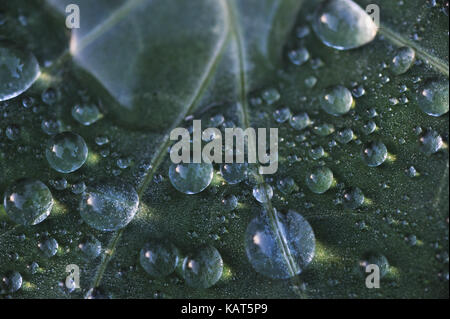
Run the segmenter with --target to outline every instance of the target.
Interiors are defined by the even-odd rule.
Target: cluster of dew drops
[[[286,279],[298,275],[313,260],[315,252],[315,238],[312,226],[297,212],[292,210],[280,215],[274,207],[271,215],[266,212],[274,193],[271,182],[255,178],[254,169],[247,164],[221,164],[219,174],[227,184],[234,185],[252,178],[253,198],[262,205],[262,213],[249,223],[245,236],[245,249],[251,265],[258,273],[273,279]],[[151,240],[145,244],[140,252],[140,265],[153,278],[163,278],[175,272],[179,272],[186,284],[196,288],[207,288],[216,284],[222,277],[224,270],[223,260],[218,250],[211,246],[204,246],[185,258],[172,242],[161,240]],[[82,220],[92,228],[104,232],[121,230],[132,221],[138,210],[140,197],[132,186],[118,179],[93,182],[88,186],[81,182],[71,186],[72,192],[80,195],[79,209]],[[311,26],[304,25],[295,29],[298,39],[309,37],[312,30],[324,44],[337,50],[348,50],[366,45],[374,39],[378,29],[364,11],[351,0],[334,0],[324,2],[312,17]],[[31,226],[41,223],[50,215],[54,202],[50,189],[41,181],[33,179],[21,179],[8,186],[4,193],[4,208],[10,219],[18,225]],[[0,102],[4,103],[25,93],[40,76],[40,66],[33,54],[10,45],[0,44]],[[71,131],[62,131],[58,121],[43,120],[41,128],[50,137],[44,151],[49,167],[62,174],[74,173],[87,162],[89,150],[83,137]],[[350,127],[335,131],[333,124],[315,123],[312,115],[305,112],[292,114],[288,106],[273,111],[273,120],[280,125],[288,124],[297,133],[296,142],[305,143],[311,133],[321,136],[333,136],[330,147],[360,142]],[[214,176],[213,164],[196,164],[172,164],[168,171],[169,180],[175,189],[187,195],[200,193],[210,185]],[[449,88],[447,79],[417,79],[417,103],[423,112],[430,116],[437,117],[447,114],[449,106]],[[366,94],[364,85],[356,83],[351,89],[341,85],[331,86],[321,94],[319,102],[322,111],[332,116],[341,117],[351,113],[356,106],[356,100]],[[309,147],[308,155],[318,165],[305,174],[303,183],[313,194],[324,194],[337,183],[332,171],[322,160],[327,153],[322,146]],[[361,146],[361,159],[369,167],[374,169],[389,160],[389,151],[383,141],[375,139]],[[411,47],[400,47],[386,66],[394,76],[406,73],[416,62],[416,52]],[[416,127],[420,151],[428,155],[435,154],[446,146],[440,134],[434,130]],[[74,105],[70,113],[76,121],[85,126],[93,125],[102,118],[102,111],[94,102]],[[356,209],[365,204],[364,191],[357,187],[345,188],[337,201],[347,209]],[[301,66],[309,62],[313,69],[324,67],[320,58],[313,58],[305,46],[287,52],[287,57],[294,66]],[[21,289],[23,280],[20,273],[14,272],[1,278],[0,293],[9,294]],[[88,235],[78,246],[87,258],[96,258],[103,252],[100,240]],[[277,89],[269,88],[249,101],[254,108],[261,104],[274,105],[281,97]],[[47,235],[39,244],[39,248],[48,259],[58,253],[59,242]],[[288,195],[297,191],[298,187],[292,176],[277,180],[276,185],[281,194]],[[383,254],[372,254],[362,259],[361,264],[376,263],[381,266],[383,275],[389,272],[389,263]],[[369,109],[369,120],[361,130],[368,137],[378,129],[376,124],[377,110]],[[232,127],[237,126],[218,113],[210,119],[209,127]],[[226,211],[234,212],[239,206],[239,199],[234,195],[228,195],[222,200]],[[20,127],[10,124],[3,132],[9,140],[14,141],[20,137]],[[50,106],[57,99],[57,91],[48,88],[42,94],[41,100]],[[68,182],[63,178],[50,183],[57,190],[67,189]],[[271,217],[275,217],[277,227],[281,232],[287,248],[279,248],[279,233],[274,229]],[[21,97],[23,107],[32,109],[36,101],[29,97]],[[392,106],[408,103],[408,99],[404,96],[388,100]],[[305,79],[305,86],[312,89],[319,80],[312,76]],[[121,158],[117,164],[120,168],[129,167],[131,159]],[[96,137],[96,144],[100,146],[110,143],[106,136]],[[420,173],[412,166],[405,169],[408,176],[415,177]],[[387,75],[380,74],[380,86],[391,81]],[[29,268],[32,273],[38,272],[39,266],[35,261]],[[294,163],[300,160],[295,156],[289,156],[288,162]],[[411,236],[406,239],[413,245],[418,240]],[[405,93],[409,88],[402,86],[399,93]],[[202,136],[205,142],[215,138]],[[350,20],[363,21],[355,25]],[[290,261],[286,263],[286,253]]]

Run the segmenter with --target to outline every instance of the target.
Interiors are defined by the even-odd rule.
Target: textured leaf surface
[[[16,298],[45,297],[82,298],[90,288],[97,287],[104,294],[115,298],[256,297],[293,298],[356,297],[413,298],[448,297],[448,148],[428,157],[421,152],[416,127],[433,128],[448,143],[448,114],[435,118],[422,113],[416,102],[418,88],[429,79],[448,79],[448,18],[439,7],[430,7],[421,1],[393,2],[380,1],[382,27],[376,40],[360,49],[340,52],[324,46],[312,32],[302,39],[296,38],[296,27],[309,25],[316,1],[301,1],[252,0],[187,1],[69,1],[81,5],[82,28],[71,35],[65,30],[63,13],[67,1],[47,1],[14,1],[0,4],[0,40],[14,41],[33,52],[43,67],[49,61],[52,65],[44,68],[40,79],[26,94],[1,104],[0,191],[21,177],[37,178],[45,183],[65,177],[70,185],[82,181],[88,184],[105,177],[120,174],[120,178],[135,186],[140,195],[140,209],[134,220],[123,230],[115,233],[101,233],[82,223],[77,208],[80,197],[69,190],[51,189],[56,202],[50,217],[41,224],[31,227],[15,226],[0,209],[0,276],[16,270],[25,278],[22,289],[11,295]],[[275,191],[271,206],[283,212],[293,208],[309,221],[316,235],[317,245],[315,260],[294,280],[271,280],[255,272],[248,261],[244,246],[245,228],[263,207],[251,196],[252,185],[250,181],[233,186],[225,183],[217,171],[212,184],[203,193],[188,196],[176,191],[168,180],[168,133],[172,127],[188,125],[184,120],[189,114],[206,121],[218,113],[242,127],[280,127],[280,171],[267,179]],[[205,243],[215,246],[222,255],[225,266],[223,278],[213,287],[205,290],[189,288],[176,274],[162,280],[152,280],[139,265],[139,251],[149,238],[167,238],[186,255]],[[77,172],[67,175],[58,174],[49,167],[43,152],[48,137],[41,129],[42,120],[60,120],[63,128],[80,134],[87,142],[90,153],[87,163]],[[366,94],[356,100],[356,107],[347,116],[333,117],[320,110],[319,99],[325,88],[341,84],[351,89],[356,84],[364,86]],[[367,290],[358,263],[370,252],[384,254],[391,265],[391,272],[381,281],[381,289]],[[337,184],[324,195],[312,194],[304,183],[307,172],[321,161],[332,170]],[[396,47],[405,44],[415,47],[419,59],[407,73],[395,77],[386,66],[391,63]],[[276,124],[271,113],[287,105],[294,114],[306,111],[315,123],[303,132],[294,131],[288,124]],[[69,114],[73,105],[84,101],[99,103],[105,116],[95,124],[84,128]],[[369,169],[360,156],[363,144],[378,139],[387,146],[391,159],[379,167]],[[323,124],[352,129],[358,138],[348,144],[334,146],[335,134],[320,136],[316,130]],[[338,200],[347,187],[360,187],[368,201],[356,210],[345,210]],[[102,254],[93,261],[81,257],[78,245],[85,235],[93,235],[102,242]],[[81,289],[70,293],[63,288],[68,264],[77,264],[82,268]],[[47,234],[59,242],[58,254],[50,258],[44,257],[37,246]],[[302,67],[290,63],[287,52],[303,45],[312,56]],[[277,181],[289,176],[294,179],[300,190],[284,196],[276,187]],[[252,102],[270,88],[276,88],[281,98],[273,104]],[[225,210],[222,200],[230,193],[239,197],[239,205],[234,216]],[[58,92],[58,101],[50,106],[41,101],[41,94],[50,86]],[[20,139],[10,141],[3,132],[12,124],[20,126]],[[319,160],[312,160],[310,151],[322,145],[327,155]],[[363,127],[371,119],[379,128],[373,133],[365,136]],[[35,99],[34,108],[24,108],[21,103],[25,95]],[[117,160],[132,158],[130,168],[119,169]],[[101,146],[94,143],[97,136],[107,136],[111,143]],[[406,172],[413,165],[421,175],[411,178]],[[311,89],[304,82],[313,75],[318,83]],[[31,274],[30,266],[34,261],[40,265],[37,273]],[[370,109],[375,109],[378,116],[369,118]],[[362,7],[375,1],[358,1]],[[400,93],[403,84],[409,89]],[[404,95],[410,102],[402,104]]]

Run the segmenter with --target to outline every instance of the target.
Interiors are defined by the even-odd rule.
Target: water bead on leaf
[[[317,167],[307,174],[306,179],[306,184],[310,190],[314,193],[318,194],[322,194],[326,192],[332,186],[333,182],[333,172],[329,168],[325,167]]]
[[[438,117],[449,112],[449,83],[447,79],[445,80],[440,80],[427,82],[420,90],[418,96],[418,104],[421,110],[425,113],[431,116]]]
[[[179,253],[176,247],[172,244],[168,242],[159,240],[152,240],[147,243],[143,247],[140,252],[140,264],[148,274],[154,278],[159,278],[167,276],[173,273],[178,263],[178,257]]]
[[[329,114],[336,116],[340,116],[348,113],[353,105],[354,101],[351,92],[346,88],[342,86],[335,86],[335,87],[328,89],[320,100],[321,105],[323,110]]]
[[[90,226],[95,229],[102,231],[116,231],[126,226],[134,217],[138,209],[139,203],[139,198],[137,193],[133,187],[118,179],[101,181],[87,187],[80,202],[79,208],[82,219]]]
[[[38,245],[39,248],[45,256],[49,258],[54,256],[57,253],[59,245],[57,241],[53,238],[48,238],[46,239],[40,243]]]
[[[364,145],[362,152],[362,157],[365,163],[370,167],[376,167],[384,163],[387,158],[388,154],[387,148],[386,147],[382,142],[378,141],[373,141],[375,142],[370,142]]]
[[[10,46],[4,46],[3,43],[0,47],[0,102],[11,99],[18,96],[30,88],[32,84],[36,81],[40,74],[40,70],[38,62],[34,55],[32,53],[20,50]]]
[[[409,47],[402,47],[397,50],[397,51],[395,56],[392,61],[391,69],[394,74],[397,75],[403,74],[407,72],[415,61],[415,50]]]
[[[270,201],[273,196],[273,190],[271,186],[265,183],[257,185],[253,188],[253,195],[256,200],[261,203],[266,203]]]
[[[228,184],[237,184],[243,181],[247,176],[248,168],[248,164],[246,163],[231,163],[229,164],[223,164],[220,169],[222,176]]]
[[[300,131],[308,127],[312,123],[310,119],[308,114],[304,112],[301,113],[291,117],[289,121],[290,126],[295,129]]]
[[[17,182],[9,186],[5,192],[4,199],[4,205],[7,215],[15,222],[22,225],[35,225],[43,221],[49,216],[53,206],[53,200],[51,192],[46,185],[41,182],[36,180],[25,179]]]
[[[375,38],[378,29],[377,26],[368,14],[357,4],[350,0],[326,0],[321,3],[318,8],[313,19],[312,26],[316,34],[325,45],[341,50],[346,50],[356,48],[364,45],[370,42]]]
[[[186,194],[196,194],[201,192],[209,186],[213,178],[214,172],[212,164],[208,163],[191,163],[187,164],[182,163],[178,164],[172,164],[169,169],[169,178],[173,186],[179,191]]]
[[[85,126],[87,126],[91,125],[99,120],[102,116],[98,108],[95,104],[76,104],[72,109],[72,114],[73,118],[81,124]]]
[[[279,231],[275,231],[274,227],[268,217],[264,214],[253,219],[248,226],[245,235],[245,245],[247,256],[253,268],[259,273],[267,277],[277,279],[285,279],[293,277],[301,273],[306,266],[312,261],[315,253],[315,237],[312,229],[310,225],[301,215],[294,211],[290,211],[285,215],[279,214],[275,211]]]
[[[217,249],[211,246],[205,246],[196,251],[193,256],[189,256],[184,259],[182,267],[182,275],[187,285],[194,288],[201,288],[205,289],[210,287],[217,283],[221,277],[223,272],[223,261],[221,256]]]
[[[350,209],[356,209],[361,206],[364,202],[365,197],[361,189],[357,187],[353,188],[351,188],[345,191],[343,198],[343,204],[345,208]]]
[[[443,140],[441,136],[436,131],[432,130],[427,130],[419,139],[420,146],[420,150],[424,153],[428,155],[434,154],[435,153],[439,151],[443,146]]]
[[[46,157],[51,167],[61,173],[70,173],[79,169],[85,162],[88,156],[88,148],[83,138],[75,133],[69,132],[63,132],[52,137],[50,140],[46,149]]]

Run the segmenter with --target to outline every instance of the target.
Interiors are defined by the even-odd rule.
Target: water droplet
[[[420,150],[424,153],[428,155],[429,155],[433,154],[437,152],[441,149],[443,145],[443,141],[441,136],[436,131],[432,130],[428,130],[419,138],[420,146]]]
[[[13,293],[19,291],[22,286],[23,280],[21,274],[15,271],[16,272],[12,272],[9,276],[2,278],[1,277],[0,284],[0,295],[2,294]]]
[[[357,187],[353,188],[351,188],[345,191],[343,198],[343,204],[345,208],[354,210],[355,209],[359,208],[364,202],[365,197],[361,189]]]
[[[43,92],[41,96],[42,101],[47,104],[50,105],[54,104],[57,100],[58,99],[58,95],[56,90],[52,88],[49,88]]]
[[[253,268],[258,272],[270,278],[279,279],[286,279],[292,277],[301,273],[304,269],[313,259],[315,252],[315,237],[312,229],[308,222],[299,214],[293,211],[289,211],[286,215],[279,214],[275,211],[277,227],[276,228],[281,231],[275,231],[274,227],[269,219],[266,215],[256,217],[248,225],[245,236],[245,243],[247,256]]]
[[[415,52],[412,48],[408,47],[402,47],[397,50],[397,51],[395,56],[392,61],[391,69],[394,74],[396,75],[400,75],[406,73],[410,68],[414,62],[415,60]]]
[[[222,201],[224,205],[226,210],[228,211],[232,211],[236,209],[238,205],[238,198],[234,195],[230,195],[226,197]]]
[[[280,95],[277,89],[273,88],[271,88],[266,90],[262,93],[262,97],[265,102],[270,105],[274,103],[280,99]]]
[[[277,186],[278,188],[283,194],[288,195],[292,193],[298,189],[298,187],[292,177],[287,177],[278,181]]]
[[[440,116],[447,113],[449,110],[449,84],[448,80],[442,80],[438,81],[432,81],[425,84],[418,95],[418,104],[421,110],[427,114],[431,116],[439,117]]]
[[[63,132],[52,137],[46,149],[46,157],[51,167],[57,171],[63,173],[70,173],[79,169],[86,161],[88,154],[88,148],[83,138],[75,133],[69,132]]]
[[[59,245],[57,241],[53,238],[47,238],[47,239],[40,243],[38,245],[39,248],[45,256],[49,258],[53,256],[57,253]]]
[[[329,190],[333,183],[333,172],[329,168],[325,167],[317,167],[307,174],[306,179],[306,183],[309,189],[314,193],[318,194],[322,194]]]
[[[53,204],[52,194],[46,185],[41,182],[36,180],[25,179],[17,182],[9,186],[5,192],[4,201],[5,210],[9,217],[15,222],[22,225],[35,225],[46,219],[50,214]]]
[[[101,253],[102,249],[102,245],[100,241],[95,237],[91,235],[87,235],[82,239],[78,245],[78,247],[85,257],[90,260],[93,260],[98,257]]]
[[[365,163],[370,167],[376,167],[384,163],[384,162],[387,158],[388,154],[386,146],[383,143],[379,141],[373,141],[375,142],[370,142],[366,144],[363,148],[362,153],[362,157]]]
[[[380,273],[380,277],[382,278],[386,276],[390,270],[390,266],[388,261],[386,257],[383,255],[379,253],[368,253],[363,259],[360,263],[361,270],[364,276],[368,275],[367,274],[366,271],[366,267],[371,264],[377,265],[379,267]]]
[[[6,135],[9,140],[14,141],[18,140],[20,138],[21,134],[21,130],[19,126],[15,125],[10,125],[6,128],[5,133]]]
[[[47,120],[43,120],[41,124],[41,127],[44,133],[48,135],[54,135],[59,133],[61,128],[61,124],[60,121],[51,119]]]
[[[353,130],[349,128],[345,128],[340,130],[339,130],[336,135],[336,139],[339,143],[344,144],[346,144],[353,140],[354,136]]]
[[[73,118],[81,124],[85,126],[87,126],[91,125],[99,120],[102,116],[98,108],[95,104],[77,104],[79,105],[75,105],[72,109],[72,114]]]
[[[257,185],[253,188],[253,195],[256,200],[261,203],[266,203],[272,199],[273,195],[273,190],[271,186],[265,183]]]
[[[40,70],[38,62],[34,55],[30,52],[22,51],[12,47],[2,45],[0,48],[0,102],[11,99],[18,96],[30,88],[32,84],[36,81],[40,74]]]
[[[273,116],[276,122],[279,123],[283,123],[287,121],[291,116],[291,113],[289,108],[287,107],[280,109],[273,112]]]
[[[248,164],[246,163],[232,163],[230,164],[225,164],[221,165],[221,168],[220,168],[222,176],[228,184],[237,184],[243,181],[247,176],[248,168]]]
[[[303,47],[298,49],[289,51],[288,56],[291,62],[295,65],[299,66],[303,64],[309,60],[310,56],[310,55],[307,49]]]
[[[201,192],[210,185],[214,174],[213,165],[209,163],[191,163],[187,164],[181,163],[179,164],[172,164],[169,169],[169,178],[173,186],[179,191],[186,194],[196,194]]]
[[[373,121],[368,121],[367,123],[363,125],[362,130],[365,135],[369,135],[373,133],[376,129],[377,127],[375,122]]]
[[[140,264],[144,269],[151,277],[158,278],[164,277],[169,275],[173,273],[178,263],[178,251],[176,247],[172,244],[166,241],[152,240],[147,243],[143,247],[140,252]]]
[[[312,76],[308,77],[307,77],[304,82],[307,87],[311,89],[312,88],[316,85],[317,81],[318,81],[316,77]]]
[[[329,114],[336,116],[340,116],[346,114],[350,110],[354,103],[352,95],[350,91],[346,88],[342,86],[337,86],[327,90],[324,95],[320,100],[321,104],[323,110]]]
[[[300,131],[308,127],[312,123],[307,113],[303,112],[304,113],[301,113],[291,117],[289,121],[289,123],[291,126],[293,128]]]
[[[104,182],[99,182],[91,186],[87,187],[80,202],[80,214],[83,220],[90,226],[98,230],[105,231],[113,231],[118,230],[126,226],[134,217],[138,209],[139,203],[139,198],[137,193],[133,187],[124,183],[120,180],[116,179]]]
[[[197,250],[193,256],[189,256],[184,259],[182,269],[182,275],[187,285],[196,288],[201,288],[205,289],[210,287],[217,283],[221,277],[223,272],[223,261],[221,256],[217,249],[211,246],[206,246]]]
[[[324,44],[339,50],[345,50],[360,47],[370,42],[375,38],[378,29],[376,25],[369,15],[358,5],[354,2],[350,0],[329,0],[323,2],[317,10],[312,22],[312,26],[315,32]]]

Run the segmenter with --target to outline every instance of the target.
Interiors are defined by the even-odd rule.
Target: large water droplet
[[[88,148],[83,138],[75,133],[69,132],[63,132],[52,137],[46,149],[46,157],[51,167],[57,171],[63,173],[70,173],[79,169],[86,161],[88,154]]]
[[[336,116],[340,116],[347,113],[351,108],[353,104],[353,98],[351,92],[346,88],[342,86],[337,86],[327,90],[324,95],[321,99],[320,102],[323,110],[329,114]]]
[[[291,210],[285,215],[278,214],[275,210],[276,220],[276,228],[280,231],[276,231],[266,215],[256,217],[251,221],[246,230],[245,239],[246,252],[249,260],[253,268],[258,272],[268,277],[278,279],[286,279],[294,276],[300,274],[303,270],[313,259],[315,252],[315,237],[312,229],[308,222],[299,214]]]
[[[87,187],[80,202],[80,214],[83,220],[90,226],[98,230],[105,231],[113,231],[118,230],[126,226],[134,217],[138,209],[139,203],[138,195],[134,188],[128,184],[123,183],[121,180],[111,180],[113,181],[99,182]]]
[[[223,271],[223,261],[221,256],[217,249],[211,246],[206,246],[196,251],[194,255],[186,257],[183,262],[182,273],[184,279],[187,285],[196,288],[208,288],[214,285],[221,278]]]
[[[314,193],[318,194],[322,194],[326,192],[332,186],[333,182],[333,172],[329,168],[325,167],[317,167],[307,174],[306,179],[306,183],[309,189]]]
[[[3,278],[0,278],[0,295],[2,294],[13,293],[18,291],[22,286],[23,280],[21,274],[15,271],[9,275]]]
[[[30,52],[22,51],[12,47],[2,45],[0,48],[0,101],[4,101],[16,97],[26,91],[36,80],[40,74],[40,70],[39,65],[34,55]]]
[[[442,80],[438,81],[434,81],[428,82],[422,87],[420,92],[418,95],[418,102],[420,109],[428,115],[438,117],[445,114],[449,111],[449,84],[448,80]]]
[[[152,240],[147,243],[143,247],[140,252],[140,264],[149,275],[155,278],[159,278],[167,276],[173,273],[178,263],[178,256],[179,254],[177,248],[171,243],[164,241],[157,240]]]
[[[4,202],[5,210],[9,217],[15,222],[22,225],[35,225],[46,219],[50,214],[53,204],[52,194],[46,185],[39,181],[26,179],[13,184],[5,191]]]
[[[76,104],[72,109],[72,114],[73,118],[81,124],[85,126],[88,126],[94,123],[100,119],[102,115],[99,110],[97,106],[94,104]]]
[[[366,164],[370,167],[376,167],[384,163],[384,162],[387,158],[388,154],[386,146],[381,142],[379,141],[373,141],[375,142],[370,142],[366,144],[363,148],[362,153],[362,157]]]
[[[213,178],[213,165],[209,163],[191,163],[187,164],[181,163],[179,164],[172,164],[169,169],[169,178],[173,186],[179,191],[186,194],[195,194],[199,193],[209,186]]]
[[[415,50],[409,47],[402,47],[397,50],[397,51],[395,56],[392,61],[391,69],[394,74],[398,75],[406,73],[410,68],[414,62],[415,58]]]
[[[345,50],[360,47],[372,41],[375,37],[377,33],[377,26],[371,18],[361,7],[351,0],[325,0],[318,8],[313,19],[312,26],[317,35],[325,45],[341,50]]]

